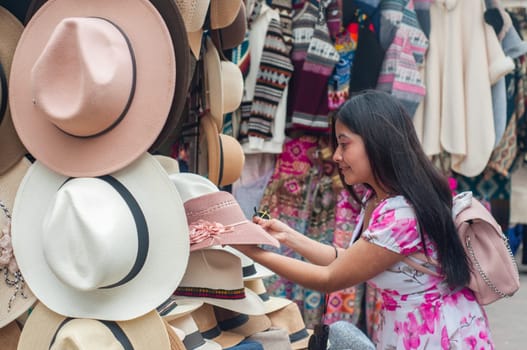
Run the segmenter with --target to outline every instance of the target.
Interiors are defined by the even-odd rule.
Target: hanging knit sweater
[[[408,113],[413,116],[426,92],[425,86],[419,70],[420,66],[424,64],[424,59],[428,44],[428,39],[420,28],[414,8],[412,0],[386,0],[381,3],[381,28],[380,37],[381,45],[387,49],[379,77],[377,88],[390,93],[398,99],[405,107]]]

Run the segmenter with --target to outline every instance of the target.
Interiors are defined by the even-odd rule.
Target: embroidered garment
[[[381,320],[378,333],[373,339],[379,350],[406,349],[494,349],[485,312],[475,299],[473,292],[466,288],[455,290],[449,288],[444,280],[415,270],[405,263],[401,261],[367,282],[380,291],[383,300]],[[407,256],[417,252],[424,252],[425,248],[419,234],[415,212],[402,195],[385,199],[373,210],[368,228],[363,232],[361,238],[394,252]],[[430,256],[437,259],[436,246],[427,239],[426,250]]]
[[[286,113],[286,104],[288,92],[288,84],[292,70],[292,65],[288,53],[288,49],[283,40],[279,23],[280,17],[277,11],[267,6],[263,0],[258,0],[255,4],[252,14],[249,18],[250,68],[245,80],[245,91],[240,109],[241,119],[240,131],[238,137],[245,153],[281,153],[285,135]]]
[[[259,210],[268,212],[272,217],[279,219],[301,233],[306,233],[311,213],[311,206],[314,182],[317,176],[318,169],[314,166],[313,157],[318,146],[318,138],[311,136],[304,136],[291,140],[285,143],[283,152],[278,157],[273,174],[265,190],[261,201]],[[276,275],[265,280],[268,292],[272,295],[286,298],[295,301],[303,312],[305,303],[320,304],[320,296],[313,295],[313,300],[305,301],[311,294],[302,287],[280,276]],[[301,257],[285,246],[278,249],[270,248],[284,255],[300,259]]]
[[[419,69],[424,63],[424,58],[428,45],[428,39],[419,26],[412,0],[387,0],[381,3],[381,45],[387,48],[379,77],[377,88],[390,93],[398,99],[405,107],[410,116],[414,115],[420,102],[426,93],[426,89]],[[384,29],[389,26],[394,29]]]
[[[293,41],[292,59],[295,73],[291,82],[291,92],[288,104],[288,115],[292,116],[292,128],[304,129],[321,132],[329,132],[329,110],[327,100],[327,91],[329,78],[336,64],[339,60],[339,55],[333,45],[333,41],[331,40],[324,13],[325,9],[325,2],[321,1],[318,7],[311,2],[306,2],[304,7],[293,18]]]

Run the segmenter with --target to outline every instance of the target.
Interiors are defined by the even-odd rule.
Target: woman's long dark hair
[[[470,276],[469,264],[451,216],[452,196],[447,179],[431,162],[425,154],[418,139],[411,119],[402,105],[392,95],[371,89],[354,96],[343,105],[335,117],[354,133],[362,137],[373,174],[376,180],[387,192],[401,194],[410,202],[415,211],[420,230],[421,239],[425,242],[424,231],[437,246],[439,261],[448,284],[452,286],[462,286],[468,283]],[[360,202],[352,187],[348,186],[353,197]]]

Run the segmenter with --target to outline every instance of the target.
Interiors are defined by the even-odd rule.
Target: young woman
[[[253,246],[236,246],[239,250],[278,274],[306,287],[326,292],[339,290],[366,281],[380,290],[383,300],[381,329],[375,342],[378,349],[386,350],[401,349],[494,349],[485,313],[468,288],[462,287],[469,281],[469,266],[451,216],[452,196],[447,180],[432,164],[422,150],[410,118],[395,98],[380,91],[367,91],[353,97],[342,106],[336,118],[334,129],[336,148],[333,158],[338,165],[343,179],[354,198],[362,203],[363,207],[352,244],[346,249],[337,249],[312,240],[276,219],[267,220],[255,218],[258,223],[283,244],[301,254],[308,262],[293,259]],[[418,272],[402,260],[415,253],[422,253],[440,262],[440,266],[425,264],[441,274],[441,278]],[[363,199],[353,191],[353,185],[363,185],[369,189]]]

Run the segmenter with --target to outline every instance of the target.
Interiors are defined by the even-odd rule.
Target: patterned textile
[[[288,52],[290,52],[292,48],[293,44],[292,27],[292,15],[293,17],[292,0],[272,0],[270,6],[272,9],[278,10],[280,17],[280,23],[282,30],[283,38],[285,43],[288,48]]]
[[[515,74],[510,74],[506,76],[507,94],[507,126],[501,140],[492,153],[487,167],[507,177],[517,158],[518,151],[517,136],[517,131],[518,114],[524,112],[523,99],[520,99],[521,103],[520,106],[517,102],[517,96],[518,86],[523,84],[523,82],[520,78],[520,73],[518,65],[516,65]]]
[[[454,289],[449,288],[445,280],[431,275],[420,273],[402,261],[367,282],[379,290],[383,300],[381,315],[381,320],[377,335],[373,338],[378,350],[406,349],[494,349],[485,312],[476,300],[472,291],[468,288]],[[386,249],[407,256],[416,252],[422,252],[426,249],[432,258],[437,258],[437,249],[430,240],[426,240],[426,248],[419,235],[415,212],[403,196],[395,196],[382,201],[372,212],[370,224],[361,238]]]
[[[357,217],[360,212],[360,205],[353,200],[349,193],[343,186],[339,176],[338,175],[333,177],[334,190],[337,195],[335,211],[335,227],[333,235],[333,245],[343,248],[348,247],[351,239],[351,235],[354,230]],[[362,312],[361,307],[361,302],[364,296],[365,284],[357,285],[337,292],[330,293],[328,297],[327,311],[324,317],[325,323],[330,324],[340,320],[345,320],[357,325]]]
[[[269,139],[273,136],[271,130],[272,123],[275,116],[277,107],[280,101],[285,88],[286,88],[293,71],[293,66],[289,57],[289,50],[284,41],[280,24],[277,20],[271,19],[267,31],[254,93],[248,125],[248,135]]]
[[[289,96],[290,110],[288,114],[292,116],[292,124],[294,128],[306,129],[325,133],[329,131],[329,122],[328,118],[329,110],[327,100],[327,86],[329,78],[336,64],[339,60],[339,56],[330,37],[325,16],[325,4],[322,0],[317,8],[312,2],[306,2],[304,7],[293,19],[293,45],[292,58],[295,70]]]
[[[420,28],[414,8],[412,0],[386,0],[381,3],[381,44],[384,48],[389,43],[384,59],[378,81],[377,89],[391,93],[404,105],[409,114],[413,116],[426,92],[425,86],[420,73],[420,68],[424,63],[424,58],[428,45],[428,39]],[[393,31],[395,36],[390,42]],[[393,30],[384,28],[392,26]]]
[[[335,69],[329,81],[328,88],[328,104],[329,110],[333,111],[339,109],[342,104],[349,98],[349,87],[351,76],[351,69],[353,62],[353,58],[357,47],[359,27],[357,23],[350,23],[347,29],[343,32],[337,35],[335,43],[335,48],[339,54],[340,58],[339,62],[335,65]]]
[[[303,136],[297,139],[290,140],[284,144],[283,152],[278,156],[273,174],[265,190],[261,201],[259,210],[269,212],[271,216],[284,222],[299,232],[306,233],[310,219],[313,188],[313,183],[317,176],[317,169],[314,165],[314,155],[318,146],[318,138],[311,136]],[[298,303],[300,310],[304,310],[305,299],[310,297],[310,292],[305,293],[304,288],[280,276],[275,275],[265,280],[268,292],[273,295],[290,299]],[[300,259],[301,257],[286,247],[279,248],[268,248],[284,255]],[[320,304],[320,296],[315,295],[306,303]]]

